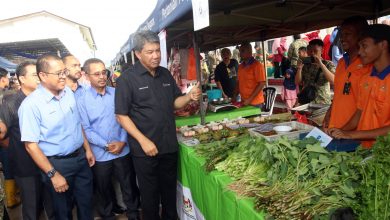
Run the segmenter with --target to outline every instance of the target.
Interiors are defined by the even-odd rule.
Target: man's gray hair
[[[139,31],[135,33],[133,40],[134,46],[134,50],[137,51],[141,51],[146,43],[156,43],[160,44],[159,38],[157,34],[149,30],[145,30],[147,31]]]

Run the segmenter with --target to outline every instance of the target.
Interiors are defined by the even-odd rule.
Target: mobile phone
[[[304,64],[308,64],[315,63],[315,60],[313,56],[309,56],[311,57],[306,57],[302,59],[302,63]]]

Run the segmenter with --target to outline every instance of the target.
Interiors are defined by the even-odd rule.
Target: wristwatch
[[[57,171],[53,168],[54,169],[49,170],[47,173],[47,177],[50,178],[54,177],[54,176]]]

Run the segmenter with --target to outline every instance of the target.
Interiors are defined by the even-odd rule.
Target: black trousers
[[[281,76],[281,70],[282,72],[281,67],[281,63],[279,62],[273,62],[274,66],[274,78],[280,78]]]
[[[143,220],[155,220],[159,219],[168,220],[177,220],[176,200],[177,168],[178,155],[177,152],[168,154],[158,155],[154,157],[133,157],[134,165],[139,183],[141,198],[141,204],[143,216]],[[162,205],[162,213],[160,219],[159,212],[159,208],[160,200]]]
[[[53,203],[56,220],[67,220],[72,219],[72,212],[74,202],[77,208],[77,220],[92,220],[93,218],[92,206],[93,182],[92,180],[93,176],[85,156],[85,152],[82,150],[77,157],[62,159],[49,158],[49,160],[53,166],[66,180],[70,188],[65,193],[57,193],[54,188],[50,179],[46,175],[42,173],[43,178],[45,185],[49,191]]]
[[[115,214],[111,211],[114,205],[113,203],[115,196],[112,191],[112,176],[114,175],[115,179],[119,182],[124,202],[127,208],[127,218],[134,218],[138,217],[138,210],[140,203],[139,194],[139,190],[136,183],[136,177],[134,169],[130,155],[125,156],[113,160],[101,162],[96,162],[92,169],[93,171],[97,197],[97,209],[100,216],[104,219],[115,219]]]
[[[34,176],[30,176],[24,177],[14,176],[17,184],[21,192],[22,212],[23,220],[38,220],[42,212],[42,211],[46,211],[46,215],[49,220],[53,220],[55,219],[53,206],[49,192],[44,186],[43,181],[42,183],[41,175],[36,175]]]

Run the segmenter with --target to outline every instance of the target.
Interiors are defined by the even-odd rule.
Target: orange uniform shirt
[[[359,95],[357,108],[363,111],[359,122],[357,130],[370,130],[388,126],[390,125],[390,66],[388,66],[383,72],[378,74],[373,68],[371,75],[366,75],[361,78],[359,89]],[[363,147],[370,148],[375,141],[362,141]]]
[[[245,100],[249,98],[251,96],[258,84],[258,83],[266,81],[266,77],[264,71],[263,65],[258,61],[254,59],[251,59],[248,63],[248,64],[241,63],[239,66],[238,71],[239,91],[242,99]],[[258,105],[264,103],[264,100],[263,91],[260,91],[254,99],[252,100],[251,105]]]
[[[343,58],[340,59],[337,66],[334,79],[334,95],[332,105],[331,115],[329,123],[329,128],[341,128],[348,122],[355,112],[357,108],[357,100],[359,84],[360,79],[364,75],[369,75],[371,70],[372,65],[363,65],[360,58],[357,57],[351,61],[350,65],[347,66],[345,59]],[[343,94],[344,86],[347,81],[351,83],[350,91],[349,95]]]

